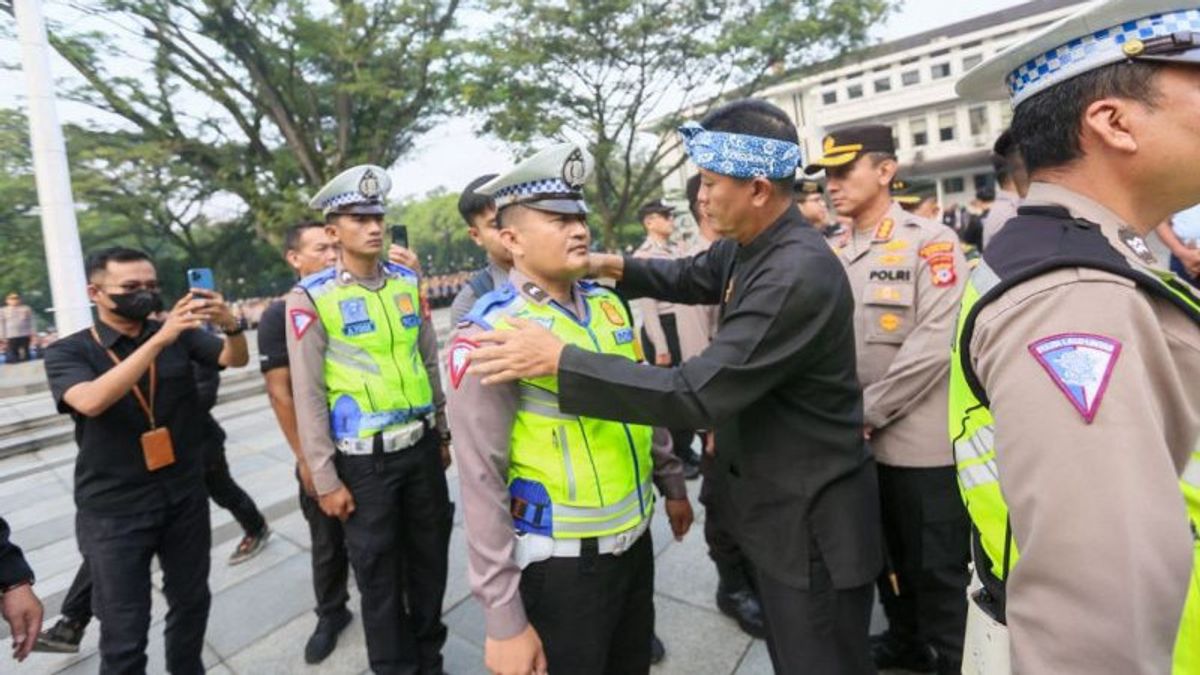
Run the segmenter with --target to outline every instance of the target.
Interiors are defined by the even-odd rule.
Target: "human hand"
[[[490,638],[485,639],[485,666],[496,675],[546,675],[548,671],[547,661],[540,638],[532,625],[527,625],[523,631],[514,637],[504,640],[498,640]]]
[[[408,248],[395,244],[391,244],[387,253],[387,259],[393,263],[402,265],[411,269],[416,272],[420,273],[421,269],[418,257],[415,252]]]
[[[319,504],[321,509],[327,516],[339,519],[344,523],[355,510],[355,505],[353,497],[349,490],[344,485],[335,490],[319,497]]]
[[[33,649],[38,635],[41,631],[44,609],[42,604],[33,591],[31,584],[27,583],[11,588],[0,596],[0,613],[9,626],[12,637],[13,659],[19,662],[23,661]]]
[[[655,356],[655,365],[660,366],[671,366],[671,355],[668,353],[657,352]]]
[[[449,469],[453,462],[450,443],[444,440],[440,445],[440,455],[444,470]]]
[[[619,280],[622,278],[624,269],[624,259],[621,255],[601,253],[590,253],[588,257],[588,269],[587,276],[595,278],[609,278]]]
[[[704,453],[709,456],[715,456],[715,433],[711,431],[704,434]]]
[[[310,469],[306,462],[297,462],[298,472],[302,487],[307,495],[313,498],[317,498],[317,494]]]
[[[681,499],[666,499],[665,508],[675,540],[680,542],[690,529],[694,519],[694,515],[689,499],[685,497]]]
[[[522,379],[556,374],[564,344],[560,339],[539,323],[513,317],[506,319],[513,330],[493,330],[473,335],[472,339],[481,345],[469,353],[467,373],[480,375],[484,385],[503,383]]]
[[[1188,274],[1194,278],[1200,278],[1200,249],[1188,249],[1182,256],[1178,256]]]
[[[198,313],[202,306],[199,301],[190,292],[182,297],[172,308],[164,320],[162,325],[153,338],[167,345],[174,343],[181,333],[186,330],[200,328],[205,319]]]
[[[871,440],[874,431],[873,427],[869,425],[865,425],[863,429],[863,436],[864,440]]]
[[[237,318],[226,303],[220,293],[203,289],[190,289],[190,293],[198,304],[195,314],[199,315],[206,321],[216,325],[225,332],[231,332],[237,329],[239,324]]]

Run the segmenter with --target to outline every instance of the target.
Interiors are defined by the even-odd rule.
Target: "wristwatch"
[[[235,328],[231,330],[227,330],[222,327],[222,332],[227,336],[232,337],[243,333],[246,329],[246,323],[245,319],[238,319],[236,322]]]

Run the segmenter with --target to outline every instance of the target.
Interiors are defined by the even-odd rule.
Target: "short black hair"
[[[995,189],[990,187],[986,187],[976,191],[976,199],[980,201],[991,202],[995,200]]]
[[[701,177],[698,173],[688,179],[686,185],[686,195],[690,213],[699,225],[700,220],[698,200],[699,190],[700,192]]]
[[[1157,103],[1159,95],[1156,76],[1160,69],[1159,64],[1133,61],[1124,61],[1091,70],[1038,92],[1016,107],[1010,129],[1029,172],[1064,166],[1082,157],[1080,142],[1083,114],[1087,106],[1100,99],[1110,97],[1130,99],[1152,107]]]
[[[92,281],[97,275],[105,271],[109,262],[120,262],[151,261],[151,256],[140,250],[119,246],[114,246],[95,251],[88,255],[85,264],[85,273],[88,281]]]
[[[285,250],[290,251],[297,251],[299,247],[301,238],[304,232],[310,229],[316,228],[320,228],[324,229],[325,223],[313,220],[305,220],[292,225],[286,230],[285,237]]]
[[[777,140],[797,144],[799,138],[796,126],[782,109],[764,100],[749,98],[743,98],[723,105],[711,111],[701,119],[700,124],[706,130],[741,134]],[[790,197],[795,176],[790,176],[772,181],[780,192]]]
[[[477,193],[476,190],[483,185],[497,177],[498,174],[485,174],[474,179],[464,188],[460,195],[457,205],[458,211],[465,222],[470,226],[472,218],[490,208],[494,207],[495,203],[491,196]]]

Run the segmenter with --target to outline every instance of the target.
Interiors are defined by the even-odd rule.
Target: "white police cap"
[[[561,143],[542,150],[519,164],[511,170],[495,178],[476,189],[477,193],[491,196],[498,209],[517,204],[544,211],[567,214],[587,214],[588,210],[584,201],[582,188],[592,171],[594,163],[592,155],[583,147],[573,143]]]
[[[1091,70],[1127,59],[1153,61],[1200,62],[1200,1],[1192,0],[1097,0],[1013,45],[971,70],[958,81],[956,90],[961,97],[978,100],[1011,97],[1014,107],[1040,91]]]
[[[391,188],[391,180],[384,168],[374,165],[359,165],[342,172],[327,183],[309,202],[310,208],[319,209],[326,215],[333,213],[376,215],[385,213],[385,199]]]

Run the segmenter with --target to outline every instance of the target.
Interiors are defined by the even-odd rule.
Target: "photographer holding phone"
[[[201,654],[210,601],[207,581],[211,540],[208,504],[203,478],[203,429],[192,363],[240,367],[248,362],[246,339],[220,294],[197,290],[184,294],[161,323],[147,317],[163,307],[156,270],[146,253],[117,246],[96,252],[87,259],[88,296],[96,306],[96,325],[59,340],[47,350],[46,369],[50,389],[60,412],[72,415],[79,452],[75,470],[76,533],[94,582],[93,608],[101,623],[100,652],[103,672],[144,672],[151,603],[151,560],[158,557],[164,576],[163,589],[169,606],[165,629],[167,670],[173,673],[203,673]],[[227,333],[225,340],[197,329],[207,321]]]

